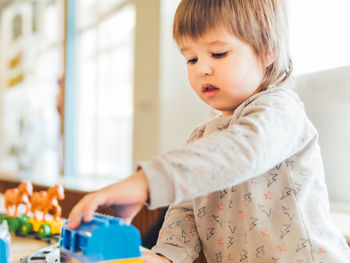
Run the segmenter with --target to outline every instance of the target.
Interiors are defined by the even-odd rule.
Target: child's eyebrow
[[[230,44],[228,42],[220,40],[216,40],[208,42],[208,45],[225,45]]]
[[[190,49],[188,47],[184,47],[180,49],[181,54],[182,53]]]
[[[222,45],[229,45],[230,43],[226,41],[220,40],[213,40],[215,41],[210,41],[205,44],[209,46]],[[191,49],[188,47],[182,47],[180,50],[181,53],[185,52]]]

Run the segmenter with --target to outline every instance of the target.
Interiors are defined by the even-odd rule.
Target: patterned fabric
[[[191,135],[187,144],[184,148],[164,154],[140,165],[144,170],[150,184],[150,207],[154,208],[174,203],[169,208],[156,246],[151,250],[164,255],[175,263],[193,262],[202,248],[208,262],[294,262],[298,263],[321,262],[343,263],[350,262],[350,254],[344,238],[331,223],[329,216],[329,205],[317,132],[305,114],[302,103],[294,92],[286,87],[273,87],[250,98],[236,109],[232,117],[217,117],[198,127]]]

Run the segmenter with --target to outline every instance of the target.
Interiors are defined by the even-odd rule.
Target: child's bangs
[[[175,15],[173,27],[173,36],[175,40],[179,43],[183,37],[187,37],[195,39],[201,36],[205,32],[216,27],[216,26],[221,25],[225,26],[229,31],[233,31],[233,27],[232,14],[229,16],[227,12],[232,12],[232,8],[226,8],[222,6],[222,1],[215,1],[201,0],[199,1],[182,1],[179,6]]]

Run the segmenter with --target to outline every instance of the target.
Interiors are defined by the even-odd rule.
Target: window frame
[[[138,1],[127,0],[102,15],[99,19],[103,19],[131,2],[135,5],[136,15],[134,57],[134,77],[133,110],[134,114],[133,121],[132,150],[132,171],[136,168],[138,162],[152,157],[158,153],[159,137],[158,139],[159,127],[158,99],[159,89],[159,57],[160,11],[160,0]],[[77,62],[75,56],[77,41],[76,1],[66,1],[66,23],[65,68],[64,97],[64,127],[63,131],[64,135],[64,176],[85,179],[79,173],[77,167],[77,133],[76,121],[77,115],[77,85],[76,70]]]

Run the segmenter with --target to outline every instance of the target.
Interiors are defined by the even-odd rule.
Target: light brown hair
[[[178,7],[174,18],[173,29],[173,36],[178,45],[184,37],[196,39],[209,30],[219,26],[223,26],[230,32],[243,41],[247,42],[254,50],[264,65],[270,55],[275,59],[266,69],[264,78],[259,88],[260,92],[268,87],[281,84],[290,79],[293,67],[289,49],[288,16],[286,0],[182,0]]]

